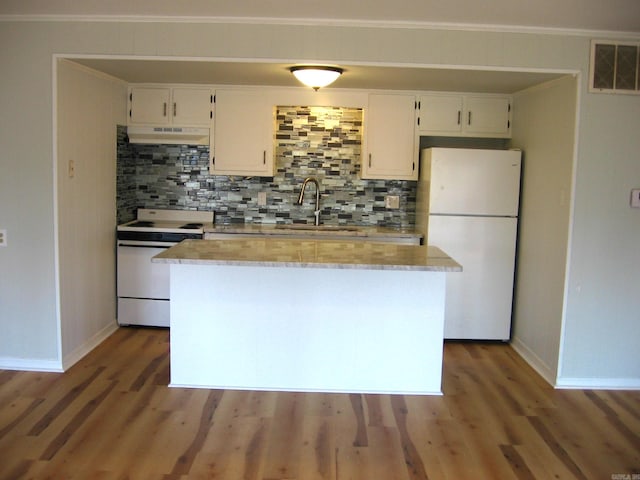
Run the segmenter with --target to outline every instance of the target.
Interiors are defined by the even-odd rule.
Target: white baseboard
[[[593,378],[559,377],[554,388],[563,389],[577,389],[600,390],[640,390],[640,379],[636,378]]]
[[[48,360],[30,359],[7,357],[0,357],[0,370],[13,370],[28,371],[51,372],[60,373],[64,371],[61,362],[58,360]]]
[[[525,361],[530,366],[548,383],[552,386],[556,387],[556,381],[555,374],[549,366],[526,345],[515,336],[511,341],[511,346]]]
[[[56,372],[60,373],[67,370],[95,348],[118,329],[118,324],[114,319],[114,322],[104,328],[69,354],[65,356],[62,361],[56,360],[26,359],[24,358],[0,357],[0,370],[40,371],[41,372]]]
[[[71,367],[89,353],[117,330],[119,326],[115,320],[114,321],[95,334],[92,338],[89,339],[73,351],[63,357],[62,366],[65,371]]]
[[[560,376],[556,378],[554,373],[538,356],[517,338],[513,338],[511,345],[518,354],[538,373],[552,386],[557,389],[577,389],[600,390],[640,390],[640,379],[636,378],[594,378],[564,377]]]
[[[344,394],[352,393],[369,394],[404,395],[427,396],[443,396],[442,391],[399,391],[348,389],[316,389],[312,388],[262,387],[252,387],[229,385],[199,385],[171,383],[167,386],[171,388],[194,389],[228,390],[241,391],[256,391],[279,392],[317,393]]]

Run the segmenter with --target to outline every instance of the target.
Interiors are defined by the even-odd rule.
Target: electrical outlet
[[[258,198],[257,200],[258,206],[265,206],[267,203],[267,193],[263,191],[259,192],[258,193]]]
[[[399,196],[395,195],[387,195],[385,198],[385,207],[388,209],[398,209],[399,207]]]
[[[633,189],[631,192],[631,197],[630,204],[632,208],[640,208],[640,189]]]
[[[0,229],[0,247],[7,246],[7,230],[5,229]]]

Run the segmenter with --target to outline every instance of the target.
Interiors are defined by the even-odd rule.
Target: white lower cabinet
[[[418,180],[418,144],[415,132],[416,106],[415,96],[403,94],[370,94],[364,125],[365,146],[363,153],[361,166],[363,179],[370,179]]]
[[[274,176],[274,108],[262,92],[250,90],[217,90],[215,97],[215,113],[214,140],[211,146],[210,171],[212,175],[267,176]]]

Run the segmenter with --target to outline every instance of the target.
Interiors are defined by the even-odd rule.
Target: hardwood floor
[[[293,479],[297,480],[540,479],[585,479],[640,478],[640,392],[565,390],[555,391],[539,378],[507,344],[446,343],[443,384],[444,396],[424,396],[254,392],[169,388],[168,332],[164,330],[123,328],[65,374],[0,371],[0,479]]]

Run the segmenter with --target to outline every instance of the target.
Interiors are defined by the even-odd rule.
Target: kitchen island
[[[441,386],[445,284],[445,274],[462,270],[461,266],[436,247],[341,241],[261,238],[230,240],[186,240],[155,257],[152,261],[170,263],[171,301],[170,339],[171,385],[183,387],[299,391],[440,394]]]

